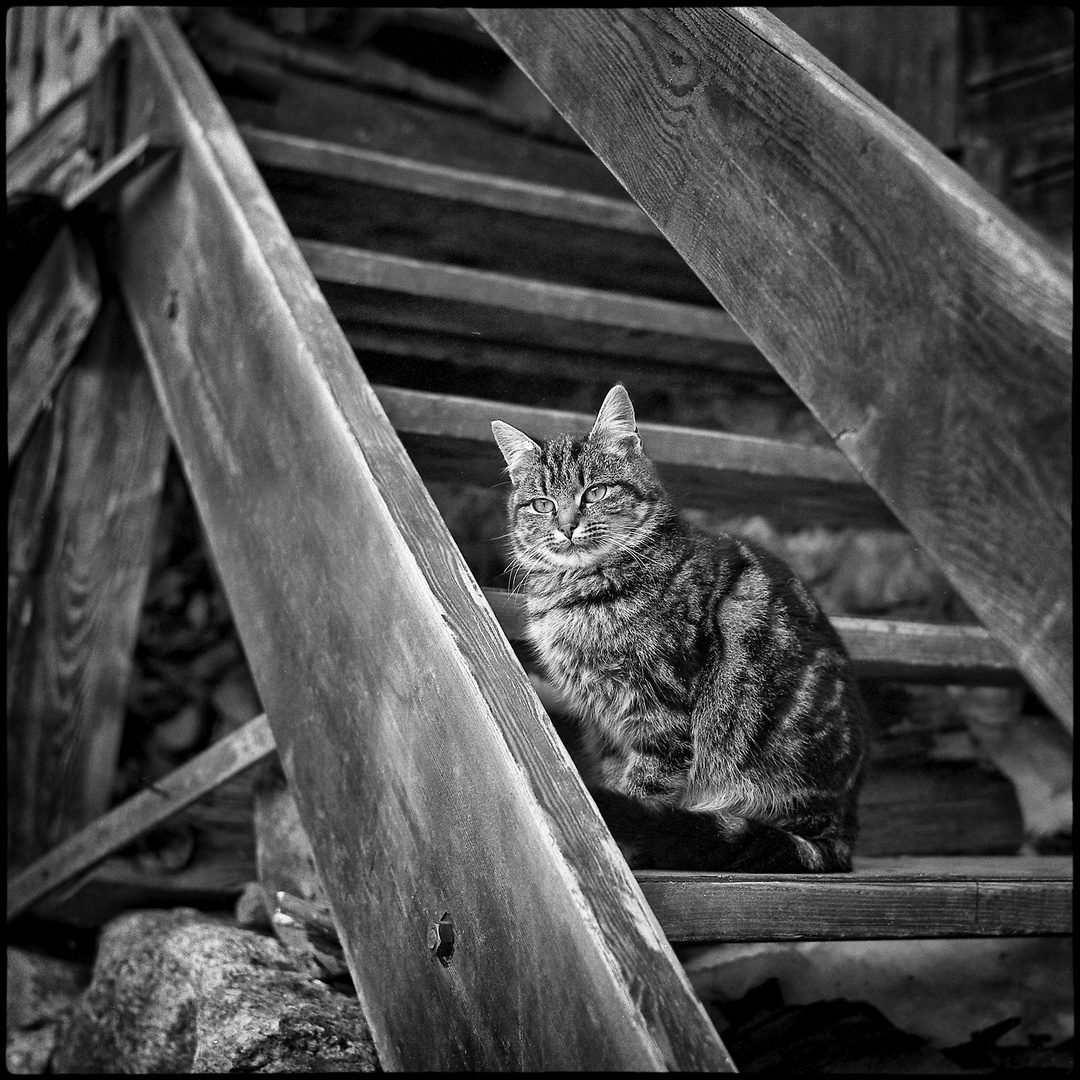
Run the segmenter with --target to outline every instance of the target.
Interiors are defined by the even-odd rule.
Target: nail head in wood
[[[455,933],[453,921],[449,913],[445,911],[438,921],[431,924],[429,928],[427,941],[429,948],[444,966],[448,965],[453,955],[455,940]]]

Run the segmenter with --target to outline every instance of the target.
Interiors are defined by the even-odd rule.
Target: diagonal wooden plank
[[[1063,722],[1072,723],[1071,480],[1071,263],[986,193],[968,176],[763,9],[521,9],[473,9],[474,16],[514,58],[616,176],[883,497]]]
[[[261,714],[147,788],[139,792],[53,848],[9,881],[7,893],[7,918],[10,922],[39,901],[230,779],[268,757],[274,750],[273,738],[266,716]]]
[[[368,384],[218,98],[168,15],[159,9],[131,10],[134,137],[147,129],[182,147],[178,167],[140,177],[121,199],[120,279],[213,552],[330,900],[382,1060],[390,1068],[731,1068],[731,1062],[537,701]],[[448,912],[459,942],[447,965],[427,947],[429,926]]]

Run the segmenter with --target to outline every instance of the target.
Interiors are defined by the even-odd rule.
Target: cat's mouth
[[[561,568],[575,568],[593,564],[603,555],[603,545],[598,545],[581,541],[568,540],[558,548],[547,547],[543,551],[543,557],[549,564]]]

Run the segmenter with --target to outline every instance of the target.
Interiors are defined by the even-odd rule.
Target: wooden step
[[[1072,934],[1072,861],[1070,857],[962,857],[857,859],[854,873],[833,875],[710,874],[639,871],[635,875],[666,936],[673,942],[818,940],[1056,935]]]
[[[642,422],[639,427],[644,444],[678,504],[743,513],[767,512],[779,520],[895,528],[896,523],[887,509],[837,450],[684,427]],[[586,414],[381,386],[375,388],[385,411],[421,473],[428,479],[466,481],[489,487],[505,482],[504,462],[491,435],[491,421],[498,418],[542,440],[563,432],[588,433],[594,419]]]
[[[298,245],[353,345],[363,345],[362,329],[373,324],[558,349],[761,375],[772,371],[732,319],[717,306],[692,305],[457,266],[298,237]]]
[[[250,154],[260,167],[271,166],[338,179],[564,222],[582,224],[663,239],[654,225],[634,201],[457,166],[418,160],[397,154],[276,131],[245,123],[239,129]]]
[[[641,294],[667,300],[711,306],[716,302],[651,222],[618,188],[594,190],[576,168],[542,167],[527,175],[508,174],[498,152],[464,166],[441,144],[435,160],[423,157],[414,137],[403,143],[334,142],[317,129],[291,133],[250,125],[246,129],[247,144],[294,235],[366,249],[586,287]]]
[[[895,620],[843,617],[838,616],[831,619],[844,642],[860,677],[900,681],[982,685],[1016,685],[1021,679],[1010,658],[985,630],[975,626],[937,625]],[[485,589],[484,593],[509,640],[524,640],[525,621],[524,600],[522,596],[495,589]]]

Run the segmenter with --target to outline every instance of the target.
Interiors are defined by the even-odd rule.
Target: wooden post
[[[130,666],[149,567],[151,541],[164,474],[167,436],[150,382],[119,300],[107,299],[85,345],[58,388],[52,408],[36,426],[22,454],[9,501],[9,543],[7,708],[8,722],[8,864],[21,867],[109,808]]]
[[[383,1064],[389,1068],[731,1069],[732,1064],[414,470],[208,79],[166,12],[132,9],[131,138],[147,130],[180,147],[178,161],[141,176],[122,196],[119,275],[309,838]],[[454,952],[428,936],[448,919],[454,926]]]
[[[100,309],[101,297],[93,251],[84,236],[64,224],[31,277],[8,319],[7,366],[8,404],[8,459],[9,465],[23,444],[34,421],[80,348]]]
[[[1063,723],[1072,723],[1071,424],[1072,264],[983,191],[978,184],[762,8],[560,9],[519,8],[472,11],[595,151],[827,429],[857,468],[940,567]]]

